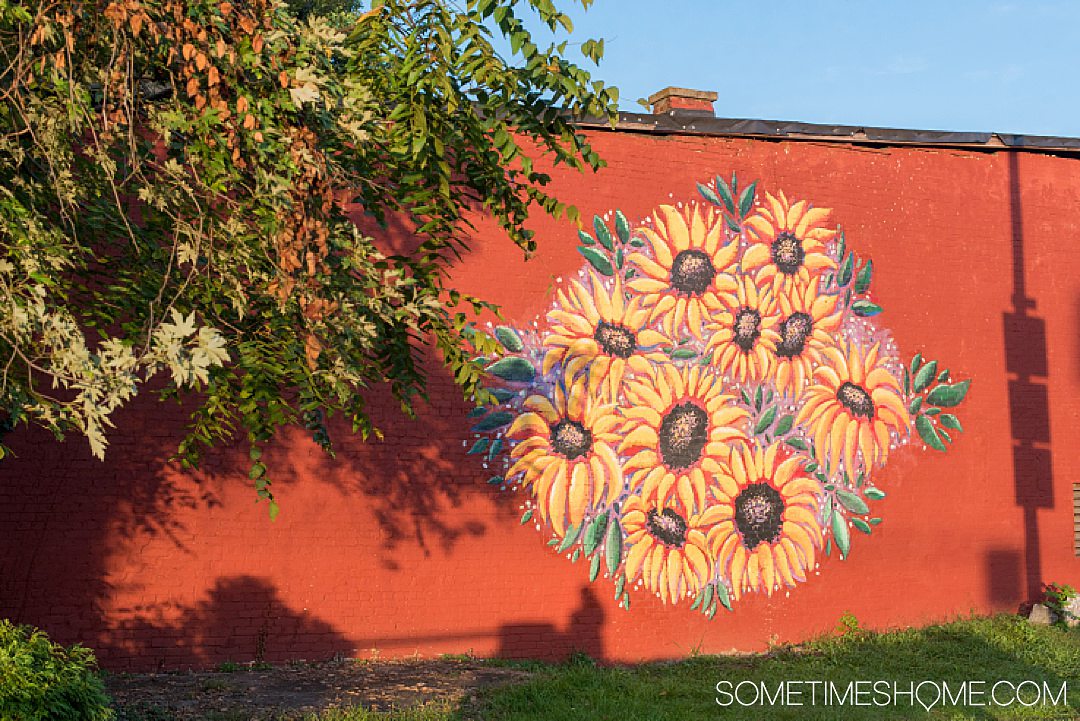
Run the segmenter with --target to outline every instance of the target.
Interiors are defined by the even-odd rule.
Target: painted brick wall
[[[332,461],[299,433],[285,434],[269,453],[275,488],[284,510],[275,524],[255,502],[240,449],[216,451],[198,473],[185,473],[165,461],[184,432],[182,407],[139,403],[119,414],[107,464],[96,462],[78,439],[59,446],[40,430],[23,431],[10,440],[19,458],[0,464],[0,616],[42,626],[60,641],[88,643],[111,669],[203,667],[229,660],[425,655],[470,651],[480,655],[561,657],[576,649],[613,661],[676,657],[696,648],[708,652],[761,649],[774,640],[794,641],[830,630],[846,610],[870,628],[916,624],[966,613],[1015,609],[1046,581],[1080,583],[1080,560],[1073,555],[1071,485],[1080,475],[1071,435],[1080,414],[1080,255],[1074,251],[1080,203],[1080,160],[1040,154],[642,134],[596,130],[592,139],[610,167],[595,175],[558,175],[556,192],[579,205],[585,217],[619,208],[633,221],[663,202],[693,198],[697,182],[728,172],[834,209],[854,250],[875,260],[874,296],[906,359],[922,350],[974,381],[962,414],[966,430],[948,456],[909,446],[893,455],[877,483],[890,494],[880,506],[886,521],[845,560],[823,558],[819,573],[787,595],[745,597],[733,614],[722,612],[712,621],[638,593],[630,613],[617,608],[608,583],[588,584],[588,566],[557,556],[531,526],[519,526],[521,499],[485,484],[489,472],[463,447],[468,407],[440,368],[431,366],[430,404],[415,422],[401,418],[388,398],[376,394],[372,408],[386,441],[365,444],[338,432],[338,458]],[[546,312],[552,287],[580,266],[574,227],[538,217],[540,251],[529,262],[488,223],[481,222],[473,251],[453,276],[460,288],[502,304],[507,317],[521,324]],[[1012,270],[1022,254],[1023,280]]]

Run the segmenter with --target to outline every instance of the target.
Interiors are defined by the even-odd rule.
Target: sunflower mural
[[[844,561],[852,551],[854,530],[871,537],[889,484],[882,470],[899,448],[915,441],[944,452],[963,428],[953,409],[962,402],[970,386],[919,353],[906,362],[878,316],[883,312],[870,291],[874,265],[851,250],[831,210],[778,190],[758,195],[756,182],[740,188],[736,175],[697,185],[702,199],[660,207],[636,224],[619,211],[594,219],[593,232],[579,231],[582,269],[555,289],[552,307],[542,320],[492,329],[502,349],[497,358],[482,358],[489,379],[472,417],[472,453],[495,472],[488,482],[522,498],[522,524],[532,524],[558,553],[589,563],[589,580],[611,582],[620,605],[629,610],[632,592],[651,593],[667,604],[685,603],[712,619],[720,605],[730,610],[749,594],[788,595],[820,572],[829,557]]]

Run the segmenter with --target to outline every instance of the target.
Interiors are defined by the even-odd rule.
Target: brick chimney
[[[652,105],[652,114],[659,115],[671,112],[688,115],[714,116],[713,102],[718,99],[718,93],[711,91],[705,91],[674,87],[667,87],[650,96],[647,101]]]

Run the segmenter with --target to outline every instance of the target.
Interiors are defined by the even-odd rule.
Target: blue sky
[[[620,88],[622,110],[645,112],[635,101],[669,85],[717,91],[716,116],[923,129],[996,132],[1080,137],[1080,88],[1074,79],[1080,68],[1080,2],[926,0],[774,0],[767,2],[716,0],[596,0],[586,13],[568,0],[556,3],[574,18],[573,42],[604,37],[606,54],[599,68],[591,68],[595,77]],[[546,27],[536,24],[537,45],[553,37]]]

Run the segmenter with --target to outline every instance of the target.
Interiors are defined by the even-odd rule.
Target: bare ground
[[[529,672],[521,668],[490,665],[480,660],[443,658],[435,660],[365,661],[348,659],[317,663],[300,663],[271,667],[240,667],[230,672],[218,671],[121,674],[107,676],[106,684],[117,711],[118,721],[202,721],[209,719],[236,721],[251,719],[295,719],[331,708],[361,706],[370,710],[402,709],[434,701],[454,704],[472,699],[479,689],[528,678]]]

